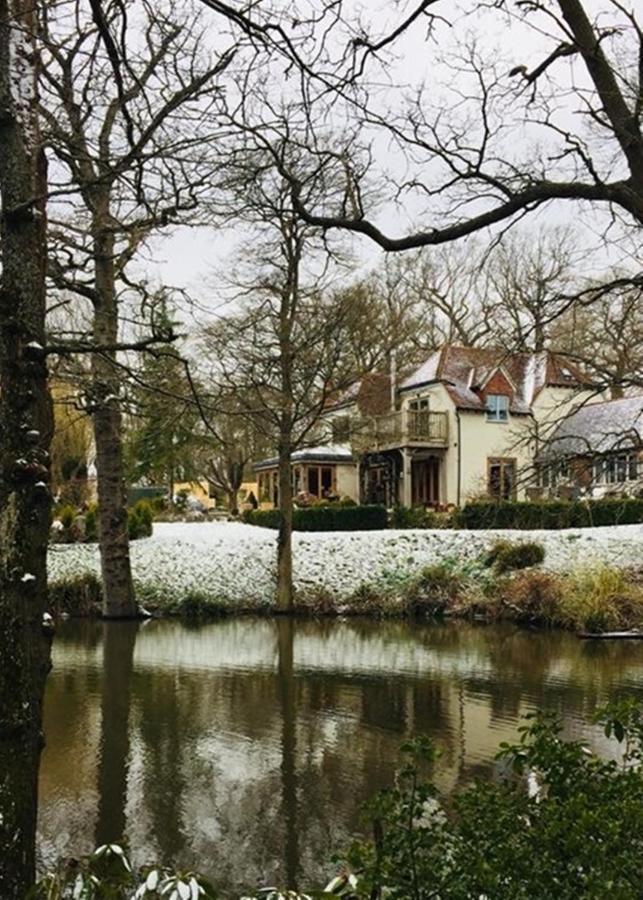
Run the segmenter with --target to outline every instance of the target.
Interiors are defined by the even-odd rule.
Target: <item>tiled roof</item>
[[[548,442],[541,458],[552,458],[563,456],[604,453],[623,448],[639,447],[643,445],[643,395],[587,404],[577,410],[561,422]]]
[[[545,351],[538,353],[512,353],[500,349],[463,347],[452,345],[445,345],[430,356],[420,367],[401,383],[400,389],[404,391],[413,389],[429,383],[442,382],[458,409],[484,411],[486,404],[482,389],[491,376],[498,371],[503,372],[515,389],[510,406],[511,412],[515,414],[529,414],[534,401],[544,386],[567,386],[576,387],[587,382],[578,368],[564,357]]]

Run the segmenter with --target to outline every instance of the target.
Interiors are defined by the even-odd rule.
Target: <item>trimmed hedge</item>
[[[298,508],[293,510],[293,529],[299,531],[354,531],[387,529],[387,509],[383,506],[375,505],[353,506],[330,506],[315,506],[307,508]],[[280,526],[281,514],[277,508],[269,510],[249,510],[242,513],[245,523],[276,529]]]
[[[467,504],[456,514],[456,527],[471,529],[550,529],[579,528],[625,524],[637,524],[643,522],[643,499],[627,498],[611,498],[598,500],[576,501],[556,500],[552,501],[496,502],[476,502]]]

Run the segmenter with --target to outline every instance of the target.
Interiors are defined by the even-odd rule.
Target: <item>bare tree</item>
[[[41,727],[43,691],[49,664],[48,629],[43,620],[46,608],[46,556],[49,526],[49,446],[53,429],[44,350],[46,239],[45,217],[46,167],[37,120],[38,21],[35,5],[23,0],[0,0],[0,168],[2,277],[0,284],[0,844],[3,853],[0,868],[0,895],[8,900],[23,900],[35,876],[35,848],[38,768],[42,743]]]
[[[284,610],[292,608],[292,525],[293,495],[291,467],[291,453],[309,443],[315,426],[333,391],[344,387],[355,375],[342,367],[346,354],[345,327],[348,305],[330,301],[323,291],[324,271],[328,264],[327,249],[317,244],[315,231],[302,223],[291,208],[289,187],[275,176],[263,157],[244,152],[236,159],[237,173],[231,182],[242,207],[241,214],[258,234],[246,273],[237,278],[237,293],[246,294],[241,311],[224,318],[208,330],[206,346],[215,363],[213,378],[224,395],[233,395],[241,414],[252,421],[278,449],[280,525],[278,539],[277,607]]]
[[[301,118],[295,160],[302,159],[302,142],[310,151],[303,174],[284,154],[279,143],[292,139],[294,128],[291,120],[287,133],[258,116],[255,125],[275,151],[275,159],[292,185],[294,206],[307,223],[324,228],[340,228],[368,236],[389,252],[451,242],[492,226],[507,226],[551,201],[571,202],[622,217],[625,228],[643,224],[643,79],[638,62],[643,44],[643,31],[632,6],[612,0],[592,16],[590,4],[577,0],[519,3],[463,4],[459,11],[475,16],[480,28],[502,25],[530,29],[540,59],[516,60],[510,71],[505,61],[462,38],[459,48],[448,40],[450,23],[437,17],[449,13],[448,5],[436,0],[429,5],[436,15],[431,22],[431,62],[446,65],[451,84],[426,84],[409,104],[387,85],[388,103],[365,84],[343,106],[354,127],[347,130],[346,142],[313,140],[310,94],[304,98],[305,117]],[[396,238],[376,222],[374,204],[364,191],[374,175],[368,149],[377,134],[389,136],[407,164],[404,175],[390,184],[398,196],[402,191],[422,226]],[[326,182],[326,191],[317,190],[315,206],[303,199],[311,177]]]
[[[233,516],[238,514],[238,496],[248,465],[265,447],[265,439],[261,440],[261,430],[253,416],[247,414],[247,404],[236,402],[236,391],[231,396],[218,396],[215,401],[217,412],[207,417],[207,433],[200,455],[200,468],[209,485],[226,497],[229,511]]]
[[[216,107],[220,90],[218,78],[234,57],[234,45],[220,54],[208,51],[198,18],[189,7],[177,13],[174,4],[141,3],[128,25],[127,12],[134,12],[134,2],[86,7],[80,0],[68,0],[49,16],[45,33],[47,52],[43,73],[43,101],[40,108],[47,127],[47,138],[60,163],[60,175],[52,194],[64,197],[72,195],[81,202],[52,223],[56,247],[49,269],[57,288],[79,295],[91,304],[91,334],[67,335],[69,349],[96,348],[91,354],[91,402],[97,458],[100,545],[103,582],[103,614],[112,618],[137,614],[130,567],[124,476],[118,350],[123,340],[120,312],[123,290],[132,285],[126,269],[147,238],[158,229],[192,219],[201,195],[208,187],[212,164],[205,162],[205,147],[216,131]],[[126,45],[117,49],[111,32],[126,26]],[[150,342],[169,336],[152,333]]]

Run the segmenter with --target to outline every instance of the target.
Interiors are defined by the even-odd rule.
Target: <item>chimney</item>
[[[395,412],[396,406],[396,356],[393,350],[390,357],[390,394],[391,412]]]

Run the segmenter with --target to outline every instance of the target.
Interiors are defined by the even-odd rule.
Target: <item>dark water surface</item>
[[[572,635],[463,624],[429,625],[365,622],[323,622],[240,619],[192,627],[173,621],[151,621],[142,626],[128,623],[67,622],[61,627],[54,644],[54,668],[48,680],[45,710],[46,745],[40,780],[40,861],[47,866],[58,856],[79,854],[125,834],[136,863],[157,860],[198,868],[226,893],[277,882],[307,886],[333,871],[329,856],[360,829],[359,807],[379,788],[390,783],[403,739],[419,732],[432,736],[442,750],[435,779],[445,794],[476,776],[495,774],[494,754],[500,741],[514,738],[521,715],[540,706],[561,713],[567,736],[587,735],[594,747],[608,754],[611,749],[598,730],[585,725],[597,706],[619,692],[643,694],[643,642],[582,642]]]

